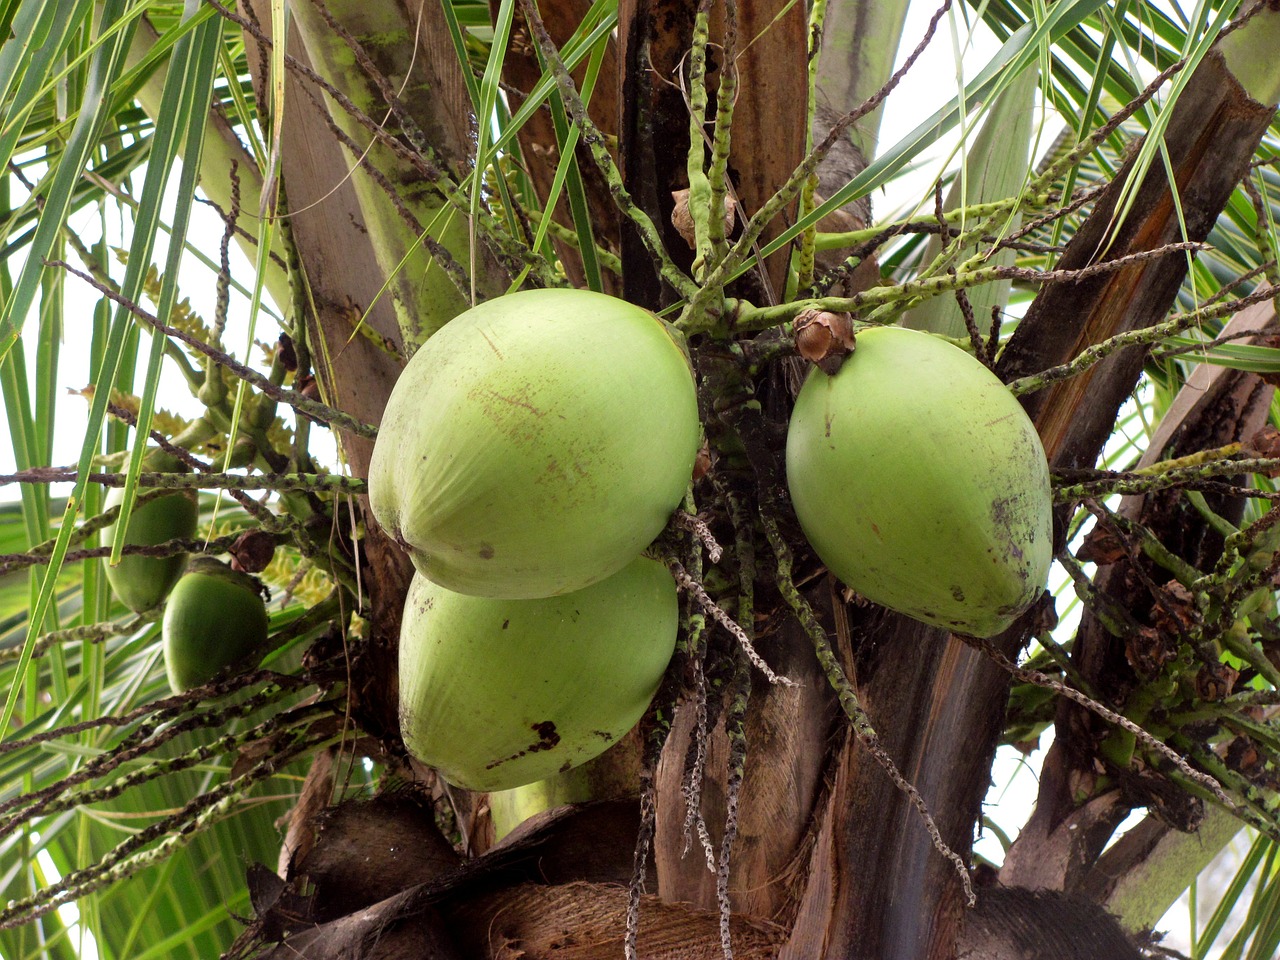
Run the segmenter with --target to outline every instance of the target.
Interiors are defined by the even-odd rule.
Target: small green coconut
[[[379,524],[409,551],[419,572],[436,583],[461,593],[498,598],[537,598],[572,592],[618,572],[659,534],[687,491],[700,436],[695,386],[689,362],[672,329],[647,311],[615,298],[582,290],[545,289],[517,293],[483,303],[451,321],[417,352],[401,375],[387,405],[369,470],[370,502]]]
[[[415,575],[406,601],[399,647],[400,729],[407,749],[453,783],[471,790],[505,790],[547,778],[593,759],[626,733],[646,711],[673,652],[676,638],[678,606],[674,582],[663,564],[641,557],[612,577],[571,594],[536,600],[500,600],[462,595]]]
[[[921,332],[891,327],[860,332],[855,351],[833,377],[814,368],[797,398],[787,439],[787,481],[800,525],[822,562],[853,589],[879,604],[952,631],[986,638],[1003,631],[1042,594],[1051,560],[1051,497],[1048,466],[1036,430],[1018,402],[990,371],[970,355],[943,340]]]
[[[268,615],[256,581],[212,558],[198,557],[192,560],[170,595],[165,610],[162,628],[164,659],[171,688],[177,693],[208,682],[227,668],[245,661],[265,647],[268,636]]]
[[[153,610],[163,602],[181,575],[187,561],[187,554],[181,553],[167,557],[151,557],[125,554],[116,565],[106,565],[106,577],[115,596],[136,614]],[[194,537],[198,523],[198,508],[195,490],[176,490],[136,504],[130,514],[124,541],[125,545],[152,546],[174,539]],[[143,469],[147,471],[175,472],[182,466],[176,459],[158,451],[151,451],[144,460]],[[107,508],[119,506],[123,499],[123,488],[112,488],[106,499]],[[102,542],[108,545],[112,543],[116,527],[114,523],[103,531]]]

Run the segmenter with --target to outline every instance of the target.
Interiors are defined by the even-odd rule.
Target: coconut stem
[[[738,812],[745,771],[745,762],[748,746],[745,730],[745,721],[751,694],[751,675],[749,662],[739,652],[734,673],[727,689],[730,699],[725,718],[725,729],[730,748],[726,789],[726,810],[723,834],[716,874],[716,891],[720,917],[721,946],[726,960],[732,960],[733,955],[730,928],[731,907],[728,890],[733,845],[738,831]],[[729,513],[735,532],[738,579],[737,621],[740,628],[750,637],[754,632],[755,613],[754,604],[755,558],[754,519],[741,498],[730,492],[727,497]]]
[[[689,607],[686,623],[685,646],[694,671],[692,701],[695,714],[695,724],[686,756],[681,792],[685,805],[682,857],[687,854],[692,842],[692,834],[695,829],[703,849],[709,871],[715,872],[714,852],[701,810],[702,787],[708,743],[709,718],[707,677],[705,667],[708,645],[705,616],[697,602],[687,600]],[[677,512],[678,521],[693,534],[688,553],[689,569],[694,579],[701,581],[703,574],[702,548],[706,550],[712,563],[719,563],[722,550],[705,523],[696,517],[696,506],[690,489],[682,511]]]
[[[817,78],[827,6],[826,0],[814,0],[810,10],[808,34],[807,115],[805,126],[805,153],[812,151],[814,122],[817,103]],[[808,288],[813,284],[815,266],[817,222],[804,229],[801,239],[794,280],[789,279],[788,300],[792,291]],[[805,218],[816,206],[815,197],[819,182],[816,168],[807,178],[801,191],[797,214],[798,218]]]
[[[1151,250],[1127,255],[1076,270],[1039,270],[1015,267],[992,266],[874,287],[847,297],[826,297],[798,300],[773,306],[758,307],[741,300],[725,300],[724,318],[734,331],[762,330],[788,322],[801,312],[810,309],[834,312],[848,312],[871,318],[873,309],[880,308],[896,313],[918,300],[977,286],[1001,279],[1009,279],[1038,284],[1075,283],[1093,276],[1112,272],[1165,256],[1180,255],[1207,249],[1206,243],[1188,241],[1171,243]],[[1269,287],[1266,297],[1256,294],[1200,311],[1197,320],[1230,314],[1250,303],[1276,297],[1277,290]],[[877,325],[889,322],[892,318],[879,311],[873,315]],[[1151,327],[1141,331],[1149,336],[1157,328]],[[1194,321],[1188,320],[1177,331],[1193,325]]]
[[[1280,469],[1280,458],[1252,458],[1248,459],[1220,459],[1185,467],[1174,468],[1158,474],[1102,471],[1094,478],[1057,485],[1053,494],[1055,503],[1069,503],[1092,498],[1103,498],[1114,494],[1139,495],[1223,477],[1252,473],[1267,475]],[[1263,499],[1276,499],[1279,495],[1263,490],[1248,489],[1248,496]]]
[[[688,211],[693,223],[695,256],[692,266],[694,280],[700,279],[709,265],[712,254],[709,233],[709,218],[711,198],[711,185],[704,168],[706,151],[704,127],[707,104],[706,54],[708,41],[710,0],[700,0],[695,15],[689,59],[689,81],[688,96],[689,118],[689,142],[686,169],[689,182]]]
[[[727,255],[726,233],[731,230],[736,202],[729,197],[729,181],[727,173],[731,146],[732,121],[738,89],[737,54],[737,28],[738,24],[736,0],[724,0],[724,41],[721,60],[711,161],[708,176],[710,195],[708,219],[708,237],[712,250],[712,263],[717,264]]]
[[[1226,808],[1234,809],[1235,805],[1214,777],[1194,769],[1181,754],[1126,717],[1107,708],[1080,691],[1041,672],[1017,666],[985,639],[964,636],[959,638],[978,650],[1020,682],[1030,683],[1053,691],[1057,694],[1078,704],[1110,723],[1121,728],[1150,750],[1170,761],[1183,776],[1208,791]]]
[[[107,755],[110,762],[103,765],[92,778],[81,771],[57,782],[53,789],[37,795],[25,795],[21,800],[32,801],[27,808],[0,820],[0,833],[8,833],[19,825],[35,818],[109,800],[138,785],[236,751],[248,744],[333,711],[333,703],[325,702],[273,717],[251,729],[226,734],[185,753],[153,760],[102,787],[71,792],[71,787],[103,775],[128,761],[149,754],[158,744],[151,743],[129,750],[116,750]],[[221,727],[231,720],[250,715],[271,698],[259,696],[217,713],[218,722],[209,719],[207,715],[193,717],[183,728]]]
[[[708,613],[735,638],[752,664],[763,673],[770,683],[786,686],[795,686],[795,681],[774,672],[755,649],[751,639],[738,623],[708,595],[702,585],[692,578],[681,564],[675,560],[669,560],[668,565],[679,588],[691,593],[704,610]]]
[[[106,621],[49,631],[38,637],[32,647],[30,656],[32,660],[38,659],[58,644],[76,641],[95,643],[104,642],[108,637],[129,635],[141,629],[152,620],[152,616],[137,616],[122,623]],[[21,658],[22,650],[21,646],[12,646],[0,651],[0,663],[17,661]],[[106,548],[102,548],[105,556]]]
[[[951,0],[946,0],[931,19],[924,38],[899,69],[874,95],[836,121],[823,141],[810,151],[784,183],[760,207],[744,226],[741,236],[705,280],[704,285],[690,300],[675,325],[687,334],[706,331],[715,324],[715,312],[709,309],[723,287],[736,276],[747,257],[755,248],[766,227],[788,207],[835,144],[857,120],[876,109],[898,84],[923,51],[939,22],[951,5]]]

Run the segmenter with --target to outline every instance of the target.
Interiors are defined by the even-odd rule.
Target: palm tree
[[[0,729],[0,853],[2,957],[108,957],[861,957],[1152,956],[1146,932],[1241,828],[1257,840],[1195,948],[1205,957],[1249,879],[1259,882],[1244,926],[1223,955],[1270,957],[1279,943],[1276,793],[1275,469],[1276,130],[1280,9],[1266,0],[1199,4],[1191,15],[1158,3],[995,0],[936,11],[925,38],[904,36],[905,0],[629,0],[411,3],[50,1],[0,4],[4,239],[0,371],[19,501],[0,509]],[[649,710],[632,733],[587,765],[515,797],[457,788],[404,749],[398,714],[397,647],[413,563],[368,509],[366,477],[390,391],[409,356],[472,304],[540,286],[590,288],[662,314],[688,343],[706,444],[685,501],[647,553],[667,564],[682,595],[677,651]],[[881,324],[909,325],[966,349],[993,370],[1032,418],[1053,475],[1053,549],[1063,581],[992,638],[966,637],[867,601],[827,571],[795,519],[783,465],[787,423],[808,363]],[[127,610],[105,580],[108,562],[227,554],[270,590],[269,643],[171,692],[159,610]],[[878,143],[880,105],[915,59],[893,65],[950,17],[980,18],[1001,46],[949,104],[892,147]],[[999,865],[972,855],[997,748],[1031,748],[1052,727],[1034,811]],[[870,200],[942,136],[960,130],[961,163],[910,210],[871,213]],[[199,529],[137,542],[148,506],[187,501],[199,489]],[[926,456],[909,421],[888,454],[908,472]],[[87,354],[90,378],[70,427],[66,370]],[[53,446],[88,410],[77,463],[59,468]],[[1042,109],[1066,121],[1054,144],[1040,143]],[[194,416],[169,410],[174,383],[197,398]],[[247,344],[227,326],[233,301],[248,319]],[[337,439],[338,464],[315,452],[326,430]],[[923,392],[917,370],[898,370],[899,383]],[[253,265],[232,275],[233,243]]]

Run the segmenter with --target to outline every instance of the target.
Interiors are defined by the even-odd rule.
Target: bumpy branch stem
[[[808,154],[788,179],[747,222],[740,237],[717,266],[705,279],[703,287],[692,297],[675,324],[687,333],[696,333],[708,328],[709,304],[752,250],[768,224],[790,204],[835,144],[857,120],[876,109],[912,67],[930,41],[938,24],[951,5],[951,0],[946,0],[931,18],[924,37],[902,65],[877,93],[835,123],[823,141]]]
[[[287,519],[276,516],[266,506],[239,490],[228,490],[229,495],[269,531],[293,530],[292,518]],[[200,472],[207,473],[213,471],[213,467],[194,456],[190,451],[179,445],[172,442],[157,430],[149,430],[150,439],[166,452]],[[137,418],[133,413],[112,403],[108,403],[108,413],[136,428]],[[309,422],[304,418],[299,418],[298,423],[301,429]]]
[[[275,514],[264,504],[248,495],[244,486],[222,488],[252,516],[256,519],[265,531],[276,535],[278,543],[287,537],[296,544],[304,556],[316,563],[356,594],[356,573],[345,560],[330,550],[319,547],[314,543],[301,522],[286,512]],[[203,475],[214,473],[214,468],[198,458],[183,446],[173,443],[157,431],[151,430],[150,437],[159,447]],[[108,408],[111,413],[135,427],[136,419],[132,413],[109,403]],[[86,535],[90,525],[101,518],[91,518],[73,535],[78,538]],[[199,552],[223,552],[224,546],[215,550],[211,542],[199,548]],[[299,433],[306,428],[308,421],[301,416],[298,420]],[[81,558],[68,554],[66,560],[70,561]],[[49,552],[52,552],[53,541],[49,541]],[[119,507],[114,507],[111,512],[118,513]]]
[[[726,814],[716,873],[716,895],[719,908],[721,945],[725,960],[732,960],[733,954],[730,927],[731,910],[729,888],[732,849],[738,832],[738,812],[744,776],[748,744],[745,732],[745,722],[751,694],[751,677],[749,662],[739,654],[728,688],[730,700],[725,716],[725,730],[730,749],[726,790]],[[754,519],[740,497],[730,492],[728,496],[729,515],[734,527],[738,568],[737,624],[749,636],[753,635],[755,621],[754,584],[756,575],[754,529]]]
[[[50,631],[38,637],[31,650],[31,659],[37,659],[59,644],[77,641],[87,641],[91,643],[100,643],[110,637],[127,635],[141,628],[150,621],[143,617],[135,617],[123,623],[108,621]],[[19,661],[23,651],[20,646],[13,646],[0,651],[0,663]]]
[[[142,783],[183,770],[239,749],[248,744],[276,734],[281,730],[334,710],[333,703],[319,703],[289,713],[277,715],[248,730],[225,734],[182,754],[154,760],[129,772],[112,783],[92,789],[76,791],[70,788],[89,779],[81,773],[64,779],[54,785],[54,792],[40,797],[40,801],[0,821],[0,836],[35,818],[111,799]],[[219,726],[234,717],[247,716],[262,705],[254,704],[248,707],[241,705],[219,712],[226,715],[222,723],[202,723],[201,726]],[[112,758],[114,767],[154,749],[155,744],[149,744],[146,750],[107,754]],[[109,770],[99,770],[98,777]]]
[[[1073,283],[1100,274],[1113,272],[1161,257],[1205,248],[1206,244],[1195,242],[1176,242],[1148,251],[1142,251],[1077,270],[1056,270],[1044,271],[1018,267],[990,266],[869,289],[849,297],[825,297],[798,301],[767,307],[756,307],[744,301],[726,301],[726,310],[736,331],[762,330],[788,321],[805,310],[811,309],[834,312],[864,312],[871,308],[892,305],[905,306],[909,301],[985,284],[997,279],[1011,279],[1038,284]],[[1224,315],[1243,308],[1245,297],[1228,305],[1215,315]],[[1200,311],[1200,319],[1210,315],[1207,311]]]
[[[164,473],[140,473],[136,478],[139,487],[170,489],[220,489],[298,491],[334,490],[356,495],[368,493],[368,481],[358,478],[324,474],[279,474],[245,475],[226,473],[188,474]],[[70,468],[41,467],[10,474],[0,474],[0,485],[11,483],[44,483],[75,482],[79,477],[78,471]],[[127,474],[91,472],[88,476],[89,482],[114,487],[124,487]]]
[[[715,873],[714,851],[701,809],[701,800],[709,731],[708,685],[705,667],[708,645],[705,613],[696,601],[687,600],[688,607],[685,646],[693,668],[692,701],[695,714],[695,723],[686,759],[681,791],[685,806],[682,857],[688,853],[692,842],[692,833],[696,829],[709,872]],[[688,557],[691,577],[701,582],[703,572],[702,556],[698,546],[705,548],[712,563],[718,563],[723,552],[707,528],[704,533],[695,525],[692,530],[697,543],[691,545]],[[686,501],[686,510],[678,513],[677,517],[688,518],[692,524],[707,527],[692,512],[695,507],[691,492]]]
[[[1280,469],[1280,458],[1218,460],[1191,466],[1172,469],[1158,474],[1114,473],[1107,472],[1100,478],[1054,487],[1054,503],[1068,503],[1116,494],[1129,495],[1140,494],[1187,485],[1214,477],[1251,473],[1267,474]],[[1249,495],[1271,499],[1267,492],[1248,490]]]
[[[151,702],[122,715],[107,715],[46,731],[18,740],[0,742],[0,755],[105,727],[125,727],[145,718],[151,718],[131,734],[129,742],[135,742],[150,736],[161,723],[195,709],[202,698],[214,698],[264,682],[269,682],[272,686],[254,696],[266,695],[273,698],[316,682],[314,678],[280,674],[274,671],[261,670],[213,682],[186,692]],[[120,743],[115,749],[122,749],[126,744]]]
[[[686,169],[689,182],[688,209],[693,223],[695,256],[692,266],[694,277],[698,278],[705,272],[711,258],[711,248],[709,224],[711,196],[711,185],[704,167],[706,150],[704,125],[708,99],[707,92],[706,57],[708,41],[710,0],[700,0],[695,15],[689,59],[689,84],[687,100],[689,112],[689,141]]]
[[[869,717],[859,703],[855,689],[848,679],[831,645],[825,630],[795,585],[791,575],[792,559],[790,549],[778,530],[775,520],[767,513],[762,513],[761,520],[776,562],[778,588],[813,644],[817,658],[857,738],[876,760],[895,785],[916,809],[937,851],[953,863],[970,907],[976,902],[967,866],[962,857],[950,848],[943,838],[923,798],[915,787],[904,777],[883,747]]]
[[[93,533],[101,530],[115,522],[118,518],[120,509],[118,505],[104,509],[101,513],[86,519],[75,531],[70,538],[69,545],[81,544]],[[34,546],[24,553],[0,555],[0,563],[15,563],[32,557],[32,563],[47,563],[56,543],[56,539],[49,539]],[[164,494],[162,490],[161,491],[140,492],[137,498],[137,506]],[[0,568],[0,574],[30,565],[22,562],[21,566]]]
[[[153,545],[125,544],[121,551],[122,556],[169,557],[187,553],[200,553],[219,554],[224,552],[238,539],[238,533],[210,540],[178,538],[172,539]],[[22,554],[0,554],[0,576],[17,570],[48,564],[48,555]],[[67,552],[63,563],[69,563],[98,558],[109,558],[112,548],[107,546]],[[8,654],[17,652],[11,649],[0,652],[0,659],[6,659]],[[277,537],[277,543],[285,538]]]
[[[1016,396],[1037,391],[1057,382],[1069,379],[1086,371],[1095,364],[1121,349],[1131,346],[1157,343],[1206,321],[1232,315],[1250,305],[1275,298],[1280,292],[1280,288],[1267,285],[1244,297],[1210,306],[1188,313],[1177,314],[1164,322],[1138,330],[1121,333],[1088,347],[1071,361],[1013,381],[1009,385],[1010,391]],[[1072,271],[1056,271],[1062,273],[1072,273]]]
[[[1193,768],[1181,754],[1126,717],[1109,709],[1078,690],[1041,672],[1017,666],[986,639],[957,635],[961,640],[977,649],[1003,669],[1022,682],[1033,684],[1053,691],[1057,694],[1076,703],[1110,723],[1120,727],[1153,752],[1167,759],[1186,777],[1210,792],[1225,808],[1235,810],[1235,805],[1214,777]]]
[[[724,827],[716,870],[716,895],[719,913],[721,947],[725,960],[733,960],[730,922],[732,911],[729,894],[730,871],[733,848],[738,832],[738,813],[745,770],[745,763],[748,745],[745,729],[745,722],[750,699],[751,687],[750,664],[740,649],[735,659],[738,663],[728,686],[730,702],[724,718],[726,735],[729,743],[728,776],[726,787],[726,807]]]
[[[1172,738],[1191,754],[1219,781],[1230,786],[1242,799],[1230,808],[1231,813],[1247,824],[1273,840],[1280,841],[1280,830],[1277,826],[1273,809],[1275,800],[1273,793],[1260,787],[1226,765],[1220,756],[1212,750],[1205,750],[1202,745],[1187,741],[1177,733]],[[1193,794],[1199,794],[1202,789],[1198,781],[1188,781],[1180,784]],[[1171,779],[1179,780],[1179,772],[1173,771],[1170,775]]]
[[[710,189],[708,236],[712,249],[712,263],[718,263],[727,253],[725,220],[726,200],[730,188],[728,170],[732,138],[732,123],[738,90],[737,49],[738,18],[736,0],[724,0],[724,44],[717,96],[716,112],[710,165],[707,177]]]
[[[119,844],[96,864],[67,874],[59,881],[28,897],[9,901],[0,914],[0,930],[10,929],[29,922],[69,902],[110,884],[124,879],[155,863],[161,862],[193,839],[195,835],[230,814],[251,786],[274,775],[296,757],[326,740],[309,734],[304,730],[295,730],[288,741],[279,745],[277,751],[241,775],[190,801],[177,813],[161,819]],[[162,837],[166,838],[149,849],[142,848]]]
[[[752,664],[763,673],[770,683],[786,686],[795,686],[795,681],[774,672],[755,649],[751,639],[742,627],[720,607],[706,592],[702,585],[692,578],[681,564],[675,560],[669,560],[668,565],[679,588],[692,594],[705,611],[709,614],[734,637]]]
[[[722,555],[722,549],[712,533],[708,525],[694,514],[682,510],[675,513],[674,518],[677,525],[693,533],[707,553],[708,557],[713,564],[719,563]],[[696,570],[694,575],[698,576]]]

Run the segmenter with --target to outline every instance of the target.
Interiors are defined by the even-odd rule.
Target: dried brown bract
[[[691,249],[696,248],[696,234],[693,218],[689,209],[690,189],[685,188],[671,192],[675,204],[670,219],[673,226],[685,240]],[[733,197],[726,195],[724,199],[724,208],[723,223],[725,236],[729,235],[733,228],[737,203]]]
[[[795,339],[797,350],[803,358],[817,365],[831,377],[838,371],[845,358],[856,349],[851,314],[808,309],[798,314],[794,323]]]

